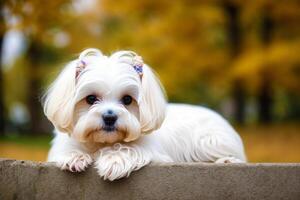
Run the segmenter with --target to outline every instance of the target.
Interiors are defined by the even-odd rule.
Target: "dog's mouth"
[[[101,129],[107,132],[112,132],[117,131],[117,128],[114,126],[108,126],[106,125]]]
[[[103,126],[103,127],[91,131],[87,134],[86,135],[86,140],[90,142],[100,143],[107,144],[112,144],[124,141],[124,140],[127,136],[127,132],[118,128],[119,127],[111,126]]]

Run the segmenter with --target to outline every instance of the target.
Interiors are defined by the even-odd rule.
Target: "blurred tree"
[[[271,121],[272,119],[272,111],[273,99],[272,101],[273,95],[273,91],[271,79],[270,75],[267,71],[263,70],[261,73],[262,79],[261,85],[258,92],[258,113],[259,121],[266,123]],[[274,28],[274,23],[272,18],[269,13],[271,8],[270,6],[265,6],[263,10],[262,18],[262,22],[261,35],[263,45],[267,48],[271,42],[273,30]]]
[[[45,80],[49,78],[53,71],[48,67],[54,67],[61,62],[69,59],[66,55],[68,51],[77,53],[83,49],[88,47],[92,44],[97,47],[96,41],[99,36],[99,27],[98,10],[93,8],[98,6],[96,1],[92,4],[79,0],[55,0],[45,3],[38,0],[32,0],[17,2],[13,0],[5,2],[11,16],[18,19],[17,24],[12,28],[22,32],[25,35],[27,44],[25,60],[23,64],[26,68],[26,72],[25,76],[27,89],[25,102],[29,111],[30,119],[29,132],[32,134],[40,134],[48,131],[48,122],[43,114],[39,96],[40,97],[42,93],[42,86],[49,83]]]
[[[244,10],[241,23],[246,30],[244,33],[247,39],[241,54],[234,61],[231,73],[229,73],[233,81],[238,78],[244,80],[246,91],[256,97],[258,109],[258,117],[261,122],[270,122],[273,118],[272,107],[274,104],[274,98],[276,91],[281,90],[299,97],[300,86],[299,75],[300,58],[297,52],[300,52],[299,28],[300,16],[299,12],[300,8],[300,4],[293,0],[284,2],[263,1],[257,0],[257,1],[243,4]]]
[[[31,39],[27,52],[28,64],[28,78],[29,82],[28,84],[27,105],[28,109],[29,109],[31,121],[30,122],[30,133],[33,134],[40,134],[44,132],[44,131],[41,126],[42,113],[40,108],[41,106],[39,101],[39,97],[41,94],[41,78],[42,78],[39,72],[38,73],[39,68],[41,68],[43,64],[41,60],[42,60],[43,46],[38,43],[38,41],[32,40]]]
[[[230,49],[232,60],[236,59],[240,53],[241,49],[241,45],[242,41],[241,36],[240,23],[239,19],[240,15],[240,5],[232,1],[224,1],[224,8],[228,18],[227,32],[228,34]],[[234,104],[234,118],[238,123],[243,124],[245,121],[245,112],[246,100],[245,87],[243,81],[243,79],[238,78],[234,80],[233,81],[232,89],[232,93]]]
[[[65,18],[63,10],[69,1],[65,0],[58,0],[47,2],[47,6],[44,5],[44,2],[36,0],[32,0],[17,2],[12,0],[5,2],[10,15],[19,19],[18,23],[14,28],[22,32],[26,36],[28,44],[27,45],[27,53],[28,81],[27,108],[29,109],[30,117],[30,134],[39,134],[45,132],[42,121],[44,118],[39,100],[39,96],[41,95],[41,85],[44,74],[42,74],[43,66],[47,66],[46,62],[51,62],[51,54],[53,57],[53,51],[49,48],[44,48],[49,45],[49,38],[44,37],[47,36],[47,32],[55,29],[59,29],[63,25],[67,18]]]

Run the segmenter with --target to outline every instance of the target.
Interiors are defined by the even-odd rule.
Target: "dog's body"
[[[45,105],[45,112],[56,128],[56,136],[49,154],[48,160],[57,162],[60,167],[71,171],[82,171],[94,161],[99,174],[106,179],[113,180],[127,176],[133,171],[137,170],[151,162],[198,162],[233,163],[246,161],[242,141],[232,127],[218,114],[208,109],[198,106],[179,104],[166,104],[158,83],[154,76],[145,65],[137,70],[135,64],[120,67],[120,60],[125,52],[118,57],[104,57],[97,51],[93,58],[86,56],[91,62],[91,67],[87,70],[89,64],[85,64],[79,71],[74,72],[74,85],[68,87],[74,89],[69,99],[58,99],[58,94],[63,95],[62,86],[59,80],[54,85],[48,94]],[[103,77],[108,77],[112,70],[116,70],[118,81],[107,79],[108,84],[105,89],[111,88],[105,92],[100,86],[99,77],[96,77],[96,70],[100,71],[101,80],[104,85]],[[116,95],[115,88],[124,90],[133,97]],[[95,97],[88,94],[94,94],[101,90],[101,100],[94,102]],[[113,65],[110,71],[101,70],[102,65]],[[73,101],[71,108],[72,115],[64,112]],[[114,101],[114,96],[118,96],[121,102]],[[66,75],[62,75],[62,80],[68,82]],[[121,75],[118,72],[124,69],[128,70]],[[118,64],[111,60],[118,58]],[[126,84],[119,86],[120,82]],[[83,75],[78,78],[78,73]],[[93,72],[91,76],[88,71]],[[122,81],[121,77],[127,79]],[[107,60],[101,62],[101,59]]]

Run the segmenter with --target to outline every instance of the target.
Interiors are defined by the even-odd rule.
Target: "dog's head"
[[[159,128],[164,120],[166,103],[164,93],[159,81],[155,76],[151,69],[145,64],[137,54],[131,51],[120,51],[115,53],[108,57],[103,55],[98,49],[87,49],[80,54],[79,58],[69,63],[54,82],[45,94],[44,103],[44,112],[48,118],[59,131],[70,134],[70,136],[82,142],[114,143],[123,141],[127,142],[135,140],[143,134],[152,132],[154,130]]]

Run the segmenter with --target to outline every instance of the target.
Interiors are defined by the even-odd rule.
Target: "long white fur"
[[[131,57],[137,55],[132,51],[119,51],[108,57],[103,55],[98,49],[87,49],[80,55],[79,59],[71,62],[61,73],[45,95],[44,108],[45,114],[55,127],[55,136],[49,153],[48,161],[55,161],[60,168],[72,171],[83,171],[93,162],[98,171],[99,175],[105,179],[113,180],[129,176],[131,172],[137,170],[151,162],[194,162],[225,163],[246,162],[243,144],[239,136],[226,120],[213,111],[203,107],[181,104],[166,104],[164,92],[158,79],[147,65],[143,65],[143,76],[141,77],[133,70]],[[103,123],[100,116],[108,109],[113,110],[118,116],[117,126],[119,130],[112,133],[107,133],[101,129]],[[100,103],[90,106],[84,102],[84,98],[91,94],[97,94],[101,99]],[[127,107],[119,102],[120,97],[126,93],[134,97],[135,103]],[[78,65],[82,60],[85,65]]]

